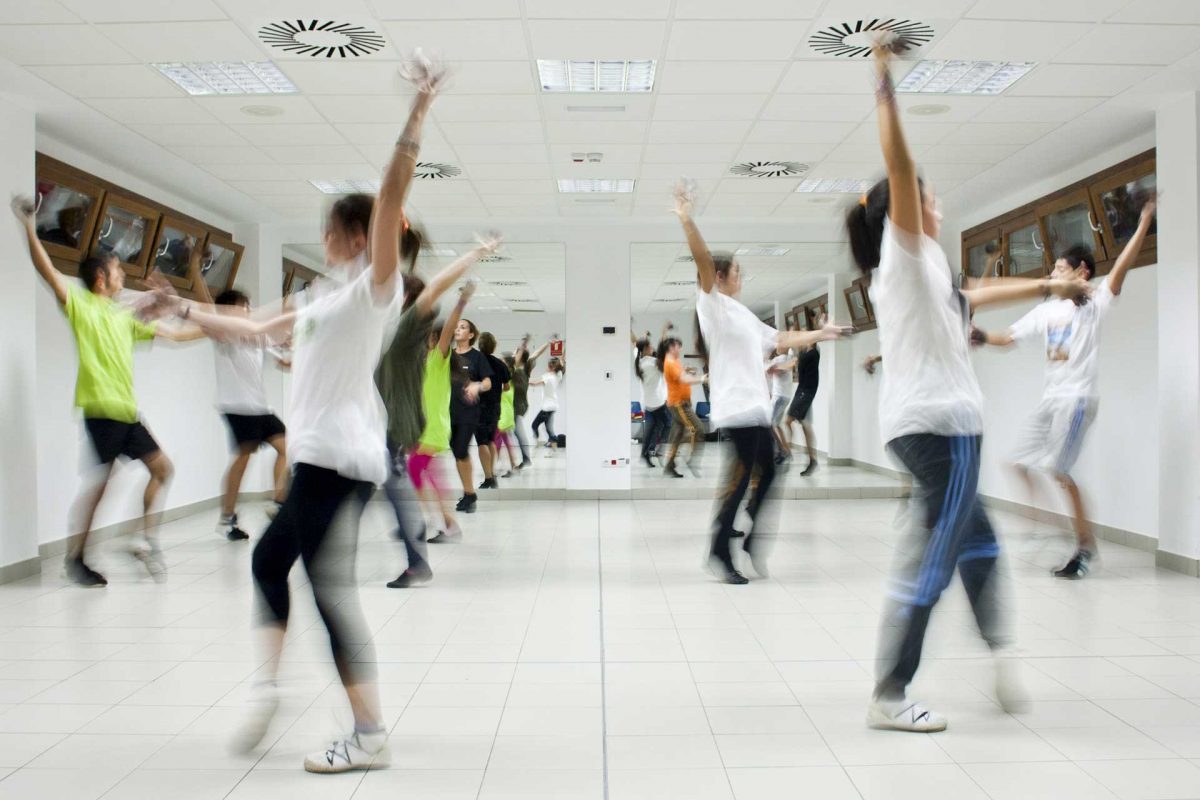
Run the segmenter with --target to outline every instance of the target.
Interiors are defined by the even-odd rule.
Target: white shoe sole
[[[373,756],[370,761],[346,765],[331,766],[323,761],[314,761],[306,758],[304,764],[305,770],[310,773],[325,774],[335,774],[347,772],[386,769],[390,767],[390,748],[384,747]]]
[[[943,720],[924,723],[910,724],[887,715],[882,709],[872,706],[868,710],[866,722],[868,727],[872,729],[922,733],[931,733],[944,731],[947,727],[947,722]]]

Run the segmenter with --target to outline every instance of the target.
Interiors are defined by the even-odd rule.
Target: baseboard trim
[[[37,556],[0,567],[0,585],[21,580],[40,574],[41,570],[41,558]]]
[[[1155,562],[1157,567],[1186,575],[1190,577],[1200,577],[1200,559],[1181,555],[1159,549],[1155,551]]]

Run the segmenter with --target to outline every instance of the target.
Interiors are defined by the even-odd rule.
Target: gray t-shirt
[[[415,305],[402,313],[395,334],[376,371],[376,383],[388,415],[387,434],[389,444],[410,448],[417,444],[424,426],[422,411],[422,388],[428,340],[436,314],[420,315]]]

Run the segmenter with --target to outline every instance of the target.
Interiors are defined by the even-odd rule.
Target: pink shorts
[[[426,484],[440,493],[441,489],[434,462],[434,455],[418,451],[414,451],[408,455],[407,468],[408,474],[415,489],[421,490]]]

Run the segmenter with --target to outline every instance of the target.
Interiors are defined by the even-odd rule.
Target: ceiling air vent
[[[694,298],[688,297],[678,297],[674,298],[663,298],[655,299],[651,302],[658,303],[672,303],[685,302],[690,300]]]
[[[479,259],[478,263],[494,263],[507,262],[512,260],[512,258],[504,255],[493,254]],[[494,284],[495,285],[501,285],[499,284]]]
[[[932,27],[918,21],[876,18],[836,24],[822,29],[809,38],[809,44],[812,49],[822,54],[840,57],[865,58],[870,57],[872,41],[881,33],[889,33],[894,35],[892,46],[896,52],[903,52],[921,47],[931,41],[935,33]]]
[[[679,256],[674,260],[678,263],[694,263],[694,257],[689,255],[683,255],[685,256]]]
[[[415,165],[414,176],[419,179],[436,180],[457,177],[462,174],[461,168],[450,164],[431,162],[419,162]]]
[[[531,308],[519,308],[511,310],[515,313],[543,313],[543,309],[539,308],[535,309]]]
[[[685,280],[667,281],[662,285],[673,286],[695,286],[697,281],[693,279],[691,280]]]
[[[799,175],[808,171],[809,165],[791,161],[759,161],[738,163],[731,166],[729,172],[734,176],[757,178],[773,178]]]
[[[487,281],[490,285],[498,287],[507,287],[526,286],[529,284],[524,281],[507,281],[503,280],[497,281]]]
[[[268,24],[259,29],[259,38],[268,45],[296,55],[318,58],[345,58],[366,56],[383,49],[386,42],[381,35],[370,29],[344,22],[297,19]]]

